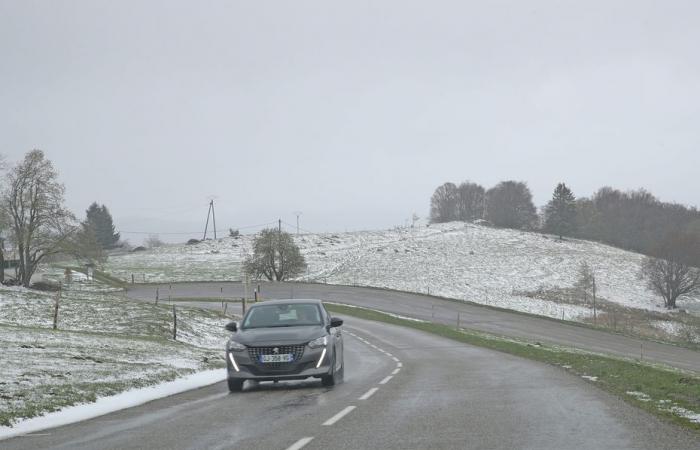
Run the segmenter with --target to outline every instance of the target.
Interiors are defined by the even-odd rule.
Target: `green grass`
[[[174,297],[170,298],[164,297],[166,298],[160,298],[160,302],[168,301],[175,302],[191,302],[218,303],[241,303],[241,299],[237,299],[214,297]],[[253,303],[251,300],[247,303]]]
[[[700,424],[672,412],[671,407],[677,407],[696,412],[700,412],[700,376],[694,374],[664,367],[650,365],[639,361],[619,359],[570,349],[546,347],[538,343],[534,344],[473,331],[455,328],[439,324],[407,320],[369,309],[327,303],[326,307],[332,312],[416,329],[467,344],[478,346],[557,366],[575,375],[597,377],[595,385],[622,398],[626,402],[700,433]],[[631,391],[643,393],[646,397],[639,398],[626,393]]]

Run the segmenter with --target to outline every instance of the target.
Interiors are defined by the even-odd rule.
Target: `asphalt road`
[[[475,448],[502,449],[666,449],[697,448],[700,443],[698,436],[661,421],[596,388],[590,383],[557,368],[504,354],[462,344],[411,329],[366,321],[348,317],[344,329],[346,352],[345,382],[333,388],[323,388],[318,381],[247,385],[243,393],[229,394],[223,382],[80,423],[0,442],[2,449],[234,449],[452,449]]]
[[[264,298],[314,298],[366,307],[416,318],[454,325],[458,323],[463,327],[509,337],[520,338],[545,344],[569,346],[591,351],[656,362],[687,370],[700,372],[700,352],[675,346],[620,335],[557,321],[465,303],[460,303],[428,296],[378,289],[317,284],[281,283],[264,283],[261,287]],[[239,283],[187,283],[189,284],[137,285],[128,291],[132,298],[154,301],[157,288],[161,301],[170,297],[207,297],[229,299],[243,297],[243,286]]]

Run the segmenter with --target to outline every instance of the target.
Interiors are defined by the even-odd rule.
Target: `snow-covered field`
[[[626,307],[664,312],[662,299],[649,291],[637,277],[642,256],[595,242],[569,239],[561,241],[551,236],[534,233],[492,228],[459,222],[402,229],[340,233],[302,234],[295,238],[309,265],[307,273],[297,280],[380,287],[425,293],[554,317],[572,319],[590,316],[591,308],[585,305],[563,304],[516,294],[541,289],[571,288],[575,283],[580,264],[585,261],[595,270],[599,297]],[[172,245],[145,252],[112,257],[105,270],[128,281],[134,273],[136,281],[172,281],[237,280],[241,278],[241,262],[251,249],[253,236],[247,235],[237,239],[226,238],[191,246]],[[700,298],[679,301],[680,308],[700,313]]]
[[[228,319],[217,313],[178,306],[178,341],[172,341],[172,311],[169,305],[159,306],[132,301],[112,293],[87,291],[83,288],[63,291],[59,311],[59,330],[52,330],[55,293],[30,291],[22,288],[0,288],[0,425],[7,426],[23,418],[34,417],[72,405],[94,402],[97,398],[109,396],[132,389],[155,385],[201,371],[225,367],[222,350],[228,333],[223,328]]]

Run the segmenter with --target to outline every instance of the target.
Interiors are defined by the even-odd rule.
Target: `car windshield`
[[[242,328],[261,328],[274,327],[305,326],[322,325],[321,316],[318,305],[308,303],[300,303],[296,304],[261,305],[251,308],[244,319]]]

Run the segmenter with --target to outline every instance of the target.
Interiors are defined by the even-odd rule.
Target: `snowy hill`
[[[590,308],[585,305],[554,302],[523,295],[532,291],[571,288],[575,284],[580,263],[586,261],[596,273],[600,297],[623,306],[664,312],[662,299],[649,292],[637,277],[642,256],[598,243],[573,239],[561,241],[551,236],[513,230],[498,229],[459,222],[391,230],[338,233],[302,234],[296,240],[309,265],[307,273],[297,280],[380,287],[432,294],[555,317],[578,318],[591,315]],[[107,270],[116,275],[129,280],[134,273],[136,281],[240,280],[240,263],[251,248],[253,236],[242,236],[236,239],[226,238],[190,246],[166,246],[147,252],[130,254],[111,258]],[[695,312],[700,311],[700,298],[679,301],[679,307]]]

